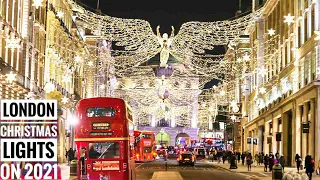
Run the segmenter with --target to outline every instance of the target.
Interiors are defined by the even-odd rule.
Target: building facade
[[[74,105],[76,100],[80,98],[82,93],[81,84],[82,84],[83,68],[82,62],[76,57],[85,57],[84,52],[84,43],[76,27],[73,22],[73,12],[65,1],[61,0],[38,1],[28,0],[3,0],[0,4],[0,35],[0,73],[1,77],[0,90],[0,99],[57,99],[60,107],[59,126],[59,141],[58,162],[65,162],[65,150],[72,146],[73,142],[69,135],[71,131],[71,126],[68,120],[72,114],[71,109]]]
[[[294,155],[299,154],[303,160],[306,155],[310,155],[317,160],[320,158],[320,109],[319,84],[320,55],[320,43],[317,38],[315,31],[319,31],[320,25],[320,0],[269,0],[265,2],[263,13],[263,17],[259,19],[250,35],[251,52],[251,60],[253,65],[250,69],[250,75],[245,78],[244,85],[243,109],[244,113],[241,121],[242,127],[242,137],[241,142],[242,151],[250,151],[255,154],[257,152],[271,153],[275,154],[277,152],[284,155],[288,166],[294,166],[295,162]]]

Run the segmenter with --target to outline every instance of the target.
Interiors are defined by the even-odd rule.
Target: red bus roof
[[[75,137],[78,141],[82,140],[83,141],[91,141],[93,138],[97,141],[101,140],[112,139],[117,140],[123,138],[127,140],[129,136],[128,131],[131,128],[133,132],[133,124],[128,116],[128,108],[130,112],[130,106],[126,105],[128,104],[122,99],[117,98],[101,97],[97,97],[95,98],[91,98],[83,99],[79,101],[76,107],[76,112],[78,119],[78,124],[76,124],[74,129],[75,131]],[[114,115],[110,116],[88,116],[87,112],[88,108],[102,108],[105,107],[112,107],[114,110]],[[95,125],[95,127],[92,126]]]
[[[90,106],[99,107],[109,105],[115,105],[113,104],[121,105],[125,105],[125,101],[122,99],[118,98],[102,97],[96,97],[94,98],[90,98],[82,99],[78,101],[77,106]]]

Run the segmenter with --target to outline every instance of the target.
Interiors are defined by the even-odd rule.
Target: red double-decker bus
[[[155,160],[156,154],[156,146],[155,135],[153,132],[147,131],[134,131],[135,141],[135,160],[136,162],[147,161],[151,161]]]
[[[116,98],[99,97],[97,98],[93,98],[83,99],[79,101],[76,107],[76,114],[78,121],[74,128],[74,135],[77,148],[78,166],[78,179],[103,180],[135,180],[134,145],[134,125],[132,121],[132,110],[124,100]]]

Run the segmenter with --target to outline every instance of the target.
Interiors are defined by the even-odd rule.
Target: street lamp
[[[160,144],[162,147],[162,137],[164,133],[164,130],[162,128],[160,131],[161,139]]]

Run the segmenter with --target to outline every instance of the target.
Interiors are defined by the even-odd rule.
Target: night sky
[[[192,0],[191,2],[186,0],[183,1],[179,0],[100,0],[99,8],[102,12],[104,14],[115,17],[134,19],[142,19],[148,21],[151,25],[152,29],[156,34],[156,28],[159,24],[161,34],[165,32],[169,34],[171,33],[171,26],[174,26],[175,30],[175,34],[177,34],[182,24],[191,21],[199,21],[206,22],[226,20],[234,17],[236,12],[239,10],[239,0]],[[97,0],[77,0],[75,1],[84,6],[90,7],[93,12],[97,7]],[[252,0],[241,0],[241,9],[243,13],[251,10]],[[217,54],[221,54],[225,53],[223,47],[216,47],[213,53]],[[219,81],[213,80],[206,84],[204,88],[206,89],[211,87]]]
[[[155,32],[157,25],[161,25],[160,31],[162,33],[166,32],[171,33],[171,25],[175,27],[177,33],[182,24],[189,21],[205,21],[209,22],[212,21],[225,20],[233,17],[239,8],[239,0],[183,0],[185,1],[179,0],[100,0],[100,8],[103,13],[110,16],[133,19],[143,19],[148,21]],[[97,0],[76,0],[94,9],[97,9]],[[249,10],[251,5],[252,0],[242,0],[242,12]]]

